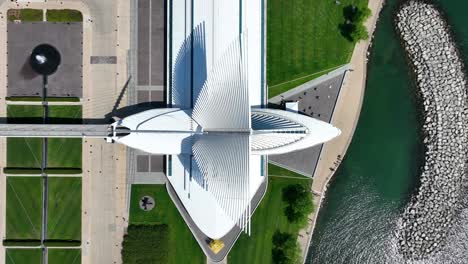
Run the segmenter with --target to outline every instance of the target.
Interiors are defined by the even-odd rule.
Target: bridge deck
[[[109,125],[105,124],[101,125],[87,124],[86,125],[80,124],[71,125],[57,124],[0,124],[0,137],[55,137],[78,138],[86,137],[99,138],[103,138],[107,137],[108,133],[108,129]]]

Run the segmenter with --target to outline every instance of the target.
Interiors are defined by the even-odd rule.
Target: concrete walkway
[[[296,88],[286,91],[286,92],[272,98],[268,100],[269,102],[274,104],[278,104],[285,98],[291,97],[295,95],[296,94],[303,92],[310,89],[310,87],[317,86],[321,84],[322,83],[341,75],[351,67],[351,65],[350,64],[346,64],[330,72],[310,81],[296,87]]]

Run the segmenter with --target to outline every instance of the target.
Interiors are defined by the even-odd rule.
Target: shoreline
[[[372,12],[371,17],[366,21],[365,25],[369,33],[369,39],[356,43],[350,62],[350,69],[346,74],[334,111],[332,115],[331,124],[341,129],[342,133],[340,137],[323,145],[313,179],[311,191],[314,195],[313,199],[315,211],[309,215],[309,225],[298,233],[298,240],[302,254],[302,264],[306,261],[316,223],[329,183],[340,164],[350,144],[359,119],[360,114],[365,91],[367,71],[368,51],[372,44],[373,36],[379,16],[381,10],[384,4],[384,0],[369,0],[368,6]]]

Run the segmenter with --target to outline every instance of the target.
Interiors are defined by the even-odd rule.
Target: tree
[[[287,205],[284,212],[289,222],[295,223],[299,223],[301,227],[307,225],[307,218],[309,214],[313,211],[313,206],[312,197],[310,192],[306,185],[298,184],[289,185],[282,190],[282,199]]]
[[[368,39],[368,34],[367,30],[364,25],[365,21],[370,17],[372,13],[370,9],[366,6],[362,7],[358,7],[353,5],[349,5],[343,8],[343,15],[345,19],[344,23],[340,24],[338,28],[343,36],[350,41],[355,42]]]
[[[277,229],[273,236],[273,240],[272,259],[273,263],[278,264],[292,264],[299,263],[301,257],[300,250],[298,246],[296,238],[292,234],[281,232]]]
[[[353,40],[353,41],[357,42],[361,40],[366,40],[369,38],[367,29],[362,24],[358,24],[350,34],[350,35]]]

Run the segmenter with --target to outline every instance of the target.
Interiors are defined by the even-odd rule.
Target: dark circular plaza
[[[60,64],[61,60],[60,54],[56,48],[51,45],[47,44],[40,44],[34,48],[31,54],[30,59],[30,63],[35,72],[42,75],[50,75],[54,73],[57,69]]]

